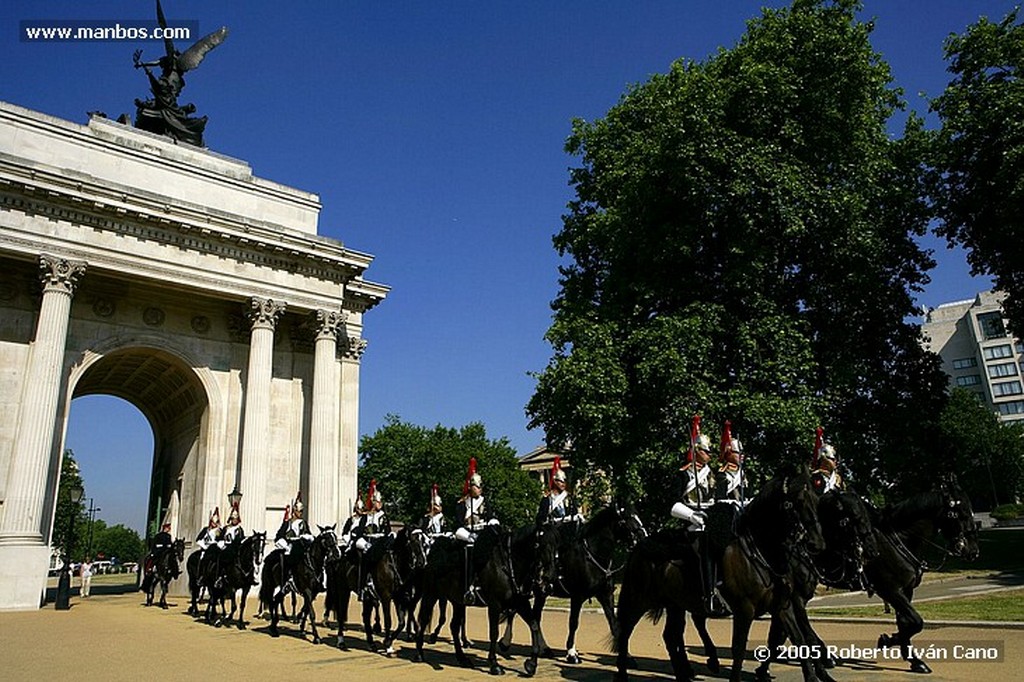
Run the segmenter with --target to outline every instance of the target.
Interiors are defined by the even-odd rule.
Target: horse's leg
[[[787,607],[779,610],[778,616],[791,642],[798,647],[803,647],[809,643],[804,633],[800,627],[791,602]],[[819,679],[816,674],[816,663],[808,658],[801,658],[800,663],[805,682],[815,682]]]
[[[429,640],[431,644],[435,644],[442,627],[447,621],[447,601],[443,599],[438,601],[439,619],[434,629],[431,633]],[[421,604],[421,613],[423,608]]]
[[[738,609],[730,605],[734,612],[732,631],[732,641],[731,645],[732,663],[730,678],[731,682],[740,682],[742,670],[750,628],[754,617],[752,604],[746,602]]]
[[[522,598],[516,605],[516,611],[527,623],[530,629],[531,635],[531,656],[524,662],[525,670],[525,675],[529,677],[535,674],[537,667],[538,658],[540,654],[543,641],[540,629],[540,623],[537,610],[530,606],[528,599]],[[510,620],[515,616],[510,614]]]
[[[636,590],[630,588],[630,584],[623,584],[617,609],[617,630],[614,648],[617,652],[615,680],[621,682],[628,680],[628,667],[636,667],[636,663],[629,654],[629,640],[634,629],[644,612],[643,603],[632,593]]]
[[[537,623],[539,640],[537,645],[540,647],[541,655],[546,658],[555,658],[554,652],[544,639],[541,627],[541,618],[543,613],[543,609],[547,598],[545,594],[540,593],[536,595],[533,607],[533,615]]]
[[[416,648],[416,652],[413,658],[414,662],[423,662],[423,647],[425,632],[429,626],[432,615],[434,604],[436,599],[433,594],[424,593],[419,605],[418,624],[415,643]],[[436,630],[431,640],[432,642],[436,641]]]
[[[814,629],[809,620],[806,609],[806,601],[802,596],[794,595],[793,600],[793,610],[797,626],[802,631],[806,644],[813,645],[812,650],[818,651],[818,656],[812,659],[815,671],[818,678],[827,682],[836,682],[828,672],[826,668],[835,666],[827,652],[827,646]]]
[[[786,641],[786,635],[785,630],[780,620],[772,616],[767,639],[768,656],[755,671],[756,680],[770,680],[771,676],[769,671],[771,663],[778,660],[780,648]]]
[[[370,651],[374,650],[374,643],[373,630],[371,624],[373,605],[368,597],[364,597],[362,604],[362,616],[364,631]]]
[[[514,618],[509,618],[506,622],[505,630],[498,644],[498,648],[503,654],[507,654],[511,647],[513,632]]]
[[[487,606],[489,631],[489,640],[488,659],[489,673],[492,675],[499,675],[504,674],[504,670],[499,664],[497,660],[497,641],[499,637],[500,626],[499,621],[502,611],[495,602]]]
[[[244,613],[250,588],[248,581],[245,581],[243,585],[240,599],[237,625],[238,629],[242,630],[246,628],[246,624],[244,618]]]
[[[272,637],[279,637],[278,625],[282,609],[283,611],[284,593],[280,592],[272,597],[267,605],[269,609],[271,622],[269,628]]]
[[[707,629],[707,618],[702,614],[695,614],[691,611],[691,617],[703,644],[707,658],[707,667],[712,674],[717,674],[721,668],[719,659],[717,653],[717,648],[712,639]]]
[[[308,620],[313,636],[313,644],[320,644],[322,640],[319,636],[316,624],[314,601],[315,601],[315,594],[310,587],[303,591],[303,616],[308,615]]]
[[[465,626],[466,616],[466,606],[463,604],[452,602],[452,618],[450,628],[458,662],[462,665],[467,667],[471,667],[470,660],[463,650],[461,635]]]
[[[671,662],[674,674],[677,680],[693,680],[695,675],[686,653],[684,640],[685,618],[685,612],[677,606],[671,605],[666,608],[666,617],[662,637]]]
[[[910,599],[902,594],[893,595],[889,602],[896,614],[896,621],[898,632],[890,636],[884,634],[879,637],[878,647],[886,647],[896,645],[900,646],[902,657],[910,663],[912,672],[926,674],[932,672],[929,666],[914,654],[911,647],[911,639],[923,629],[924,622],[922,617],[913,607]]]
[[[384,640],[383,647],[385,655],[390,656],[396,652],[393,646],[393,639],[391,615],[391,602],[390,598],[385,598],[381,603],[384,615]]]

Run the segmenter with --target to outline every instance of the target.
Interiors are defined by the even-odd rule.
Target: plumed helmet
[[[372,497],[372,501],[376,502],[381,501],[382,501],[382,497],[381,493],[379,489],[376,489],[373,493]]]
[[[213,510],[209,519],[209,526],[212,527],[220,525],[219,506]]]
[[[366,508],[369,509],[372,505],[375,500],[380,499],[379,494],[376,489],[376,479],[371,479],[367,493],[366,500]]]
[[[834,462],[836,459],[836,452],[835,447],[828,443],[824,443],[820,450],[820,457],[828,459]]]
[[[470,478],[470,486],[482,487],[482,476],[478,473],[474,473]]]
[[[711,452],[711,440],[709,436],[702,433],[698,435],[695,444],[697,449],[707,452]]]
[[[467,495],[471,486],[482,487],[482,478],[476,471],[476,461],[475,457],[471,457],[463,490],[463,496]]]
[[[231,510],[229,514],[229,521],[232,521],[240,523],[241,521],[239,507],[237,502],[232,505]]]
[[[353,509],[354,513],[359,513],[363,512],[365,508],[363,501],[361,497],[357,497],[355,501]]]
[[[740,440],[736,438],[730,438],[730,449],[734,452],[739,453],[743,453],[743,448],[742,444]]]
[[[568,479],[567,478],[564,469],[559,468],[555,473],[552,480],[564,482]]]
[[[164,522],[161,526],[161,531],[170,531],[172,525],[168,522]]]
[[[442,500],[439,494],[438,490],[438,486],[436,483],[432,485],[430,502],[432,506],[442,507]]]
[[[561,465],[561,460],[559,455],[556,455],[552,464],[551,477],[551,481],[552,485],[556,481],[564,483],[566,482],[566,475]]]

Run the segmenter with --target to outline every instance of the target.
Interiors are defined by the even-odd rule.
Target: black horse
[[[556,556],[557,576],[552,585],[553,596],[570,599],[569,629],[566,645],[566,661],[573,664],[581,662],[575,647],[575,637],[579,624],[581,610],[585,601],[596,597],[602,608],[613,639],[617,636],[618,629],[614,608],[614,578],[625,566],[625,555],[617,562],[616,557],[620,550],[629,550],[647,535],[642,523],[632,507],[616,501],[599,511],[584,524],[570,523],[553,524],[545,535],[545,541],[553,543]],[[547,596],[542,590],[534,597],[534,613],[540,623]],[[509,619],[500,647],[506,652],[511,644],[513,620]],[[552,653],[540,631],[540,645],[542,654],[546,656]]]
[[[413,539],[413,529],[407,526],[393,536],[386,535],[375,540],[362,557],[352,548],[328,566],[327,598],[331,609],[338,614],[339,628],[337,646],[342,649],[348,648],[344,636],[345,619],[352,593],[362,593],[362,620],[368,645],[372,649],[376,648],[371,620],[377,606],[383,611],[382,650],[387,656],[393,653],[394,634],[402,629],[404,623],[410,616],[412,597],[408,583],[414,571],[423,567],[426,559],[422,546]],[[392,629],[391,607],[393,603],[401,621],[397,630]]]
[[[865,589],[864,562],[878,556],[878,547],[867,503],[854,493],[834,490],[820,497],[818,503],[818,514],[825,545],[824,550],[809,561],[807,556],[798,554],[792,568],[794,574],[793,611],[806,640],[817,647],[825,667],[832,667],[836,661],[825,659],[827,647],[811,626],[805,607],[813,596],[818,582],[835,588],[853,590]],[[769,667],[775,661],[787,637],[780,621],[772,620],[768,637],[769,657],[757,668],[756,675],[758,679],[770,680]]]
[[[488,611],[490,645],[487,664],[492,675],[504,673],[497,660],[497,644],[501,620],[517,614],[529,624],[531,632],[531,654],[525,663],[525,675],[535,674],[539,652],[539,626],[530,604],[530,595],[543,584],[549,584],[555,573],[554,558],[550,543],[541,542],[532,525],[513,533],[495,524],[480,530],[472,550],[472,566],[468,565],[465,544],[455,538],[437,537],[431,547],[423,578],[423,595],[420,607],[414,661],[423,661],[424,632],[428,629],[435,603],[442,597],[452,603],[451,633],[458,661],[466,667],[471,664],[462,647],[461,637],[468,605],[485,606]],[[466,570],[474,576],[475,595],[466,594]]]
[[[792,569],[794,555],[819,552],[825,547],[816,512],[816,498],[806,469],[802,467],[783,472],[771,479],[735,520],[735,533],[721,553],[722,575],[721,592],[733,613],[731,679],[736,682],[740,679],[750,626],[755,617],[767,613],[780,622],[787,635],[797,644],[805,643],[791,606],[791,596],[796,578]],[[616,679],[627,680],[629,636],[645,612],[657,618],[664,613],[666,618],[663,637],[677,679],[690,679],[695,675],[687,657],[684,642],[685,612],[689,611],[705,645],[709,669],[716,673],[719,664],[715,648],[706,631],[707,606],[701,576],[703,562],[686,531],[668,529],[639,544],[631,554],[624,575],[618,608],[619,635]],[[814,679],[812,662],[803,661],[805,679]]]
[[[210,578],[204,581],[218,586],[211,590],[211,597],[208,604],[207,621],[212,619],[211,609],[216,597],[221,606],[222,618],[215,623],[218,627],[222,623],[233,621],[236,611],[238,611],[237,629],[245,629],[244,611],[250,589],[255,583],[255,578],[262,560],[266,537],[266,532],[253,534],[238,541],[237,546],[229,545],[219,563],[219,575],[209,574]],[[224,603],[225,596],[230,598],[232,606],[230,613],[227,613]],[[240,589],[242,593],[240,601],[236,598],[236,594]]]
[[[184,559],[184,540],[180,538],[174,541],[170,549],[162,552],[155,558],[152,570],[144,577],[142,588],[146,595],[146,606],[151,606],[154,599],[156,588],[159,584],[161,591],[159,606],[167,610],[166,594],[170,582],[180,576],[180,564]]]
[[[280,549],[276,549],[267,556],[262,570],[259,596],[270,612],[269,632],[274,638],[279,636],[278,624],[285,594],[293,591],[302,596],[300,635],[303,631],[307,617],[312,631],[314,644],[322,643],[316,625],[313,601],[322,588],[320,579],[328,562],[337,561],[340,556],[334,525],[326,527],[318,526],[319,534],[309,543],[298,541],[293,543],[291,552],[287,555]]]
[[[199,570],[203,550],[198,549],[189,554],[186,564],[188,579],[188,587],[191,599],[192,600],[186,614],[198,617],[199,613],[198,604],[201,600],[202,594],[205,589],[200,579]]]
[[[877,646],[900,646],[903,659],[909,661],[911,672],[930,673],[930,667],[911,652],[911,639],[923,629],[924,620],[912,605],[913,591],[920,583],[925,564],[918,558],[926,547],[936,547],[946,554],[973,560],[978,556],[977,531],[970,502],[953,476],[946,476],[938,489],[916,495],[872,514],[879,554],[865,563],[864,570],[869,593],[876,593],[895,610],[898,632],[891,634],[881,634]],[[942,547],[933,541],[937,534],[944,538],[949,547]]]

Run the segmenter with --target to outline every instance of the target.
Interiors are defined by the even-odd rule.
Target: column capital
[[[53,291],[73,295],[79,279],[84,275],[87,265],[85,261],[73,261],[42,253],[39,258],[40,277],[44,292]]]
[[[316,339],[328,339],[337,340],[347,315],[343,312],[323,309],[317,309],[314,314],[316,334]]]
[[[286,308],[285,303],[263,298],[255,297],[249,298],[249,307],[246,314],[250,322],[253,329],[260,328],[265,328],[274,329],[279,318],[284,312]]]
[[[347,359],[359,360],[364,352],[368,344],[367,340],[363,338],[348,336],[342,347],[343,355]]]

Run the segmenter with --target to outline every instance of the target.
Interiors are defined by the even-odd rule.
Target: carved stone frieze
[[[95,315],[102,318],[108,318],[112,316],[116,309],[115,302],[109,298],[101,297],[93,301],[92,309]]]
[[[164,323],[166,316],[164,311],[160,308],[151,306],[146,308],[143,312],[143,321],[149,326],[159,327]]]
[[[196,315],[191,318],[190,326],[193,331],[200,334],[206,334],[210,329],[211,325],[210,320],[208,317],[201,315]]]

